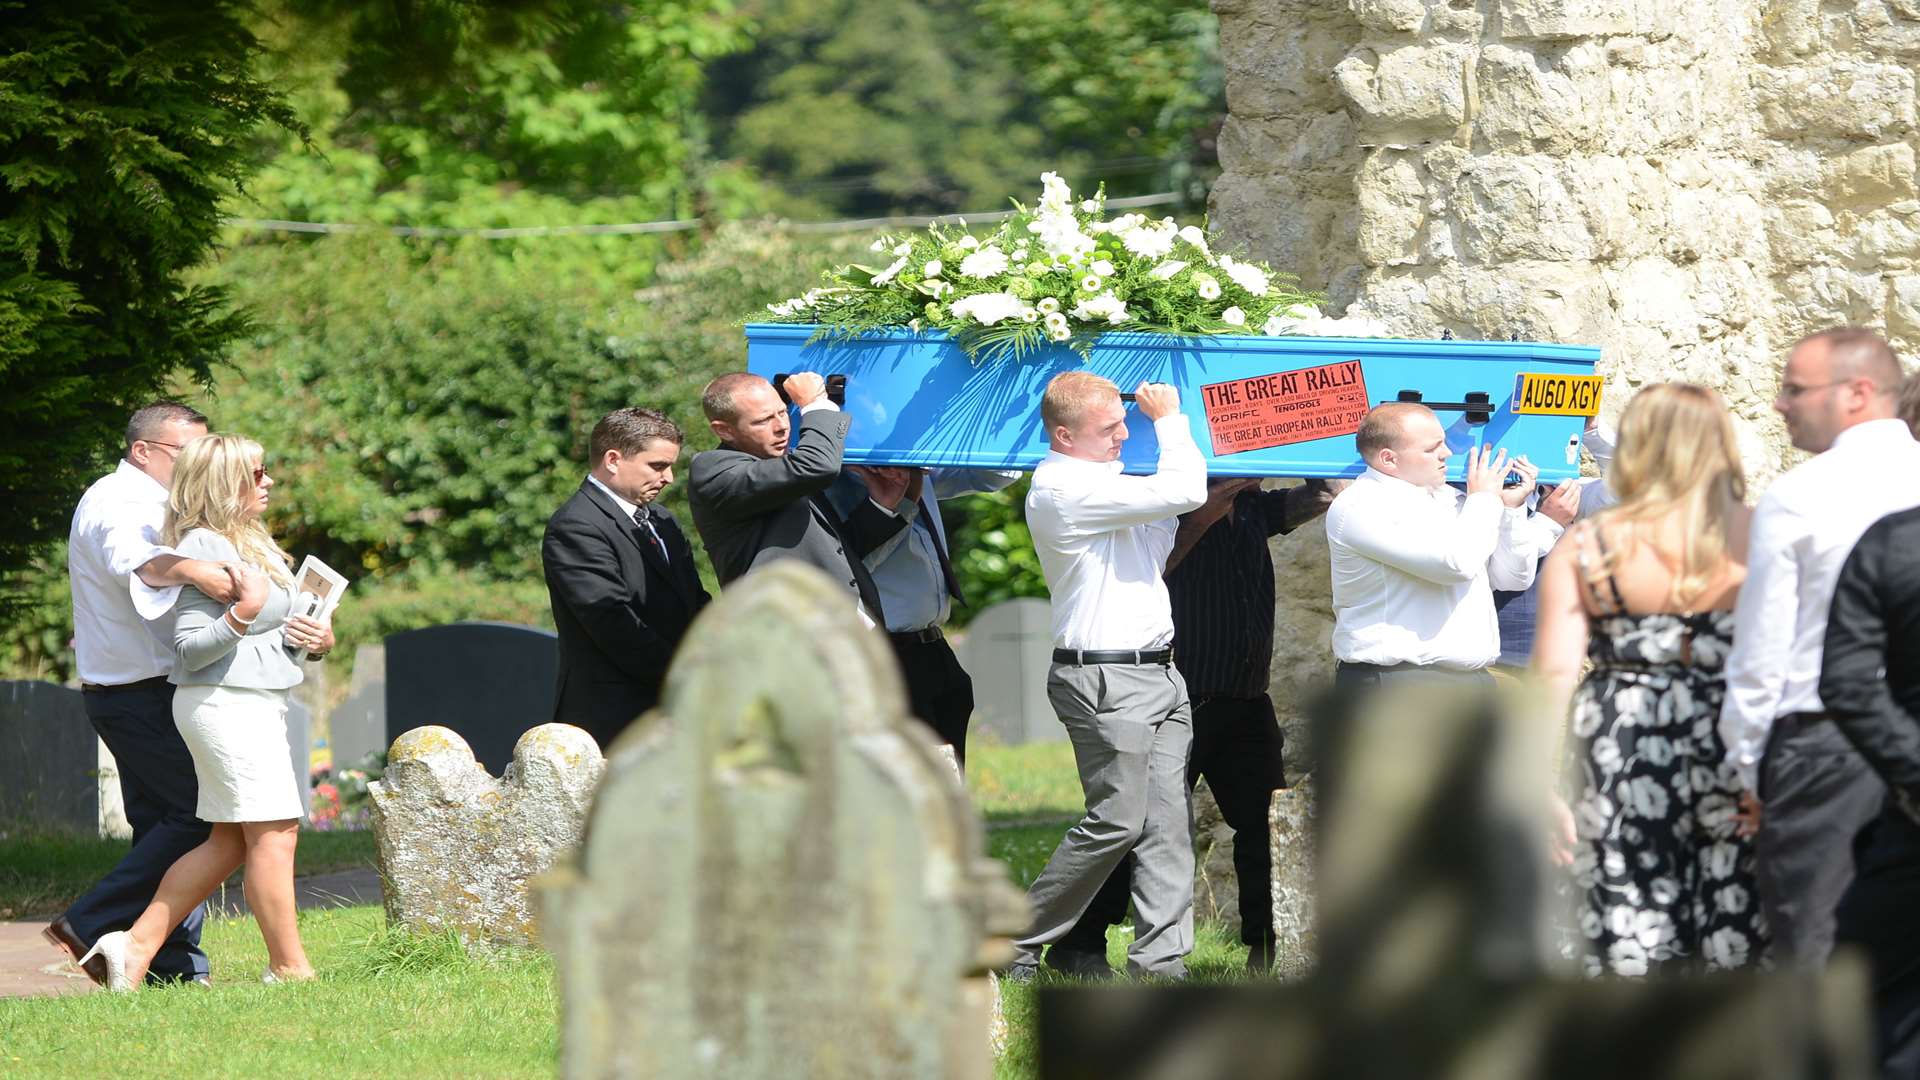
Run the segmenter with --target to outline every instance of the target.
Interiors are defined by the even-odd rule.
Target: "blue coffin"
[[[1216,476],[1349,478],[1363,470],[1352,436],[1368,406],[1413,396],[1435,405],[1456,455],[1449,475],[1462,478],[1465,449],[1486,442],[1529,457],[1548,481],[1577,476],[1580,415],[1519,415],[1516,399],[1521,374],[1592,376],[1599,349],[1558,344],[1248,336],[1179,337],[1117,332],[1100,336],[1088,361],[1064,346],[977,366],[942,333],[896,330],[849,341],[809,341],[817,327],[792,324],[748,324],[748,370],[768,378],[799,371],[845,376],[844,407],[853,417],[845,460],[862,464],[1032,469],[1048,450],[1038,412],[1042,391],[1054,373],[1090,369],[1130,391],[1144,379],[1177,386],[1195,437]],[[1152,426],[1134,412],[1122,460],[1130,472],[1152,472],[1158,449]]]

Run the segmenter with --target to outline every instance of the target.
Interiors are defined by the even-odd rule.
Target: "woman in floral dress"
[[[1542,570],[1534,667],[1572,723],[1567,755],[1574,796],[1568,851],[1580,900],[1579,925],[1590,948],[1587,971],[1625,976],[1741,967],[1762,960],[1767,938],[1754,887],[1752,842],[1738,813],[1741,785],[1728,765],[1717,726],[1734,623],[1732,611],[1745,571],[1749,513],[1734,430],[1717,394],[1697,385],[1662,383],[1636,394],[1623,415],[1609,481],[1621,502],[1570,529]]]

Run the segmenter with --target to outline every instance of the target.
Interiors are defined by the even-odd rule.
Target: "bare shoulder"
[[[1754,512],[1752,507],[1742,504],[1734,509],[1728,520],[1727,553],[1728,559],[1737,569],[1740,575],[1744,577]]]

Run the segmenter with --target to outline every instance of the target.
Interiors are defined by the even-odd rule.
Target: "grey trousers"
[[[1837,929],[1836,907],[1856,874],[1852,847],[1857,833],[1880,816],[1885,786],[1830,720],[1805,722],[1794,716],[1777,718],[1761,766],[1759,797],[1763,805],[1756,844],[1757,883],[1777,958],[1805,966],[1824,966],[1833,948]]]
[[[1137,859],[1130,883],[1136,933],[1128,952],[1128,969],[1132,974],[1181,977],[1193,942],[1192,916],[1194,861],[1191,809],[1185,775],[1192,738],[1191,709],[1184,680],[1171,665],[1052,665],[1048,679],[1048,695],[1073,744],[1086,806],[1085,817],[1070,829],[1028,892],[1035,916],[1029,933],[1016,941],[1016,964],[1038,964],[1042,947],[1069,933],[1117,864],[1131,850]]]

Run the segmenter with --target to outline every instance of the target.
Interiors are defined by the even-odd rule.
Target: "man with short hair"
[[[1137,925],[1127,964],[1132,973],[1182,979],[1192,943],[1193,852],[1186,766],[1193,733],[1186,685],[1171,663],[1175,629],[1163,569],[1174,544],[1179,515],[1206,502],[1206,466],[1172,386],[1144,383],[1134,392],[1141,414],[1151,422],[1161,450],[1156,474],[1124,476],[1118,458],[1127,434],[1125,409],[1114,383],[1088,372],[1068,371],[1051,379],[1041,405],[1051,449],[1035,471],[1026,506],[1028,522],[1051,594],[1054,651],[1047,693],[1073,744],[1086,804],[1086,816],[1069,830],[1028,893],[1035,914],[1029,933],[1016,940],[1011,979],[1032,978],[1045,946],[1064,938],[1129,851],[1137,858],[1130,884]]]
[[[684,438],[678,426],[656,410],[628,407],[608,414],[597,423],[590,436],[590,471],[577,492],[550,519],[540,552],[560,642],[554,721],[580,726],[606,748],[636,718],[657,703],[668,666],[691,621],[709,599],[700,582],[693,552],[673,516],[657,500],[670,484]]]
[[[1852,845],[1856,834],[1879,814],[1884,788],[1829,718],[1819,692],[1822,651],[1836,577],[1861,534],[1880,517],[1920,505],[1920,444],[1894,413],[1903,375],[1890,346],[1873,331],[1846,328],[1816,333],[1796,344],[1789,353],[1775,402],[1795,447],[1818,455],[1776,479],[1756,506],[1750,529],[1747,576],[1738,597],[1733,647],[1726,663],[1728,687],[1719,725],[1729,758],[1749,793],[1744,802],[1750,824],[1757,814],[1756,866],[1760,897],[1776,950],[1801,965],[1824,965],[1834,943],[1836,904],[1853,876]]]
[[[233,598],[238,580],[226,565],[181,557],[160,543],[175,460],[187,443],[207,434],[207,417],[178,402],[160,401],[135,411],[127,426],[125,454],[114,470],[91,485],[76,508],[70,529],[68,559],[74,618],[75,659],[89,721],[114,758],[133,844],[112,871],[42,931],[47,939],[77,961],[103,933],[127,929],[148,904],[171,864],[208,838],[210,826],[196,817],[197,781],[191,756],[173,721],[170,675],[174,665],[171,628],[150,622],[169,613],[177,587],[188,583],[224,604]],[[162,945],[149,967],[148,982],[208,981],[210,968],[199,941],[205,906],[195,908]],[[96,957],[84,967],[95,983],[106,984],[105,959]]]
[[[815,566],[845,586],[867,624],[884,625],[885,615],[879,592],[862,559],[874,548],[904,528],[907,520],[888,512],[906,495],[903,482],[856,504],[843,520],[825,494],[839,475],[850,420],[826,394],[824,378],[808,371],[789,375],[783,387],[801,416],[791,447],[787,404],[765,378],[745,372],[722,375],[709,383],[703,394],[703,410],[721,446],[695,455],[691,462],[689,506],[722,586],[773,560],[794,559]]]
[[[1387,403],[1370,410],[1355,437],[1367,470],[1333,501],[1327,516],[1335,623],[1336,686],[1351,690],[1412,678],[1490,683],[1487,669],[1499,659],[1501,644],[1492,590],[1524,590],[1531,585],[1540,558],[1554,545],[1577,504],[1570,487],[1543,501],[1541,512],[1529,517],[1523,509],[1538,474],[1524,456],[1509,462],[1506,451],[1478,445],[1469,451],[1465,493],[1446,486],[1446,464],[1451,455],[1444,429],[1431,409],[1416,403]],[[1522,484],[1502,487],[1509,470],[1521,474]]]
[[[894,498],[890,506],[907,524],[863,557],[885,608],[885,628],[902,672],[913,714],[954,750],[957,763],[964,769],[967,732],[974,705],[973,683],[942,631],[954,601],[965,602],[949,555],[947,533],[939,511],[939,502],[969,494],[1000,490],[1020,478],[1019,472],[946,468],[930,469],[855,466],[845,469],[828,494],[843,519],[869,500]],[[905,496],[892,495],[905,484]]]

